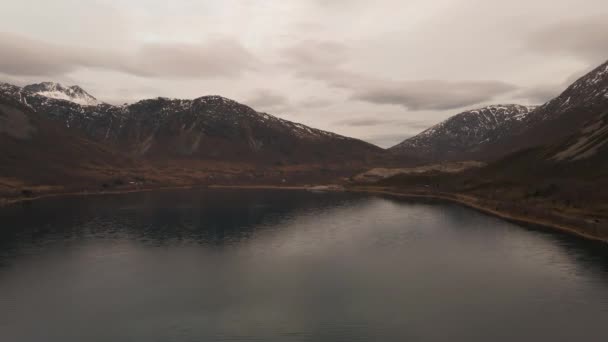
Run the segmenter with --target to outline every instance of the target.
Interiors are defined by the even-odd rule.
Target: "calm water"
[[[414,202],[352,194],[321,194],[293,191],[233,191],[144,193],[118,196],[45,200],[0,211],[0,341],[349,341],[608,341],[608,246],[553,233],[524,228],[453,205]]]

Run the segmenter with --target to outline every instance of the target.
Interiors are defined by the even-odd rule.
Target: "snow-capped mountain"
[[[70,128],[84,132],[88,138],[120,149],[133,155],[159,159],[184,158],[283,163],[362,161],[375,156],[382,151],[380,148],[356,139],[349,138],[279,118],[253,109],[237,102],[220,96],[205,96],[192,100],[160,98],[143,100],[129,105],[115,106],[104,103],[92,106],[50,97],[41,94],[39,90],[30,86],[21,88],[3,83],[0,87],[0,93],[24,104],[41,114]]]
[[[43,82],[41,83],[24,86],[22,91],[29,92],[50,98],[64,100],[87,106],[95,106],[101,103],[97,99],[78,86],[74,86],[66,87],[58,83],[50,82]]]
[[[579,108],[592,108],[608,104],[608,61],[601,65],[580,78],[571,85],[561,94],[540,107],[537,113],[531,118],[536,121],[545,120],[554,120],[568,114],[572,109]]]
[[[590,132],[594,122],[604,122],[598,119],[608,111],[608,61],[607,61],[577,80],[557,97],[549,101],[532,112],[517,126],[507,134],[485,148],[484,154],[499,157],[523,149],[539,146],[549,146],[555,144],[559,144],[572,135],[586,136],[585,131]]]
[[[530,119],[530,125],[535,124],[537,125],[523,136],[527,138],[537,134],[549,135],[555,137],[562,137],[546,149],[545,157],[558,162],[572,162],[581,161],[593,158],[603,160],[603,164],[608,164],[606,157],[608,153],[608,61],[578,80],[565,90],[561,95],[539,108]]]
[[[584,130],[593,122],[598,122],[598,115],[603,115],[608,109],[608,62],[605,62],[569,86],[562,94],[541,106],[535,108],[515,105],[492,106],[459,114],[391,148],[392,152],[403,157],[416,157],[428,161],[480,159],[485,160],[494,160],[516,151],[541,145],[549,145],[557,143],[571,135]]]
[[[391,148],[392,152],[408,156],[420,157],[425,160],[441,161],[445,160],[468,159],[483,149],[485,144],[489,144],[506,135],[524,120],[537,107],[512,104],[493,105],[463,112],[452,117],[430,128],[415,136],[410,138]]]
[[[543,183],[552,185],[555,191],[556,185],[570,201],[579,201],[602,195],[608,181],[608,61],[582,77],[571,85],[561,94],[528,115],[520,130],[514,132],[492,147],[494,151],[515,151],[501,159],[489,164],[482,173],[474,176],[486,181],[494,179],[506,180],[508,184],[523,183],[528,187]],[[585,208],[590,202],[582,202],[581,207]]]
[[[85,138],[78,132],[73,131],[36,113],[27,106],[9,97],[3,96],[0,91],[0,193],[17,191],[26,185],[50,184],[49,188],[62,189],[62,186],[69,186],[79,184],[84,181],[88,182],[94,179],[102,182],[106,181],[104,173],[111,169],[115,172],[135,166],[132,158],[98,143],[93,142]],[[6,86],[0,88],[6,91]]]

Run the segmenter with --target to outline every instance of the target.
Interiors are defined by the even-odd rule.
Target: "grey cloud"
[[[392,133],[369,135],[362,138],[362,139],[382,147],[387,148],[395,145],[421,132],[437,123],[435,120],[385,120],[384,124],[381,119],[376,121],[375,123],[373,119],[369,119],[370,127],[377,125],[390,125],[396,129],[399,133]],[[363,124],[365,123],[364,119],[359,121],[353,120],[353,122]],[[382,131],[385,131],[384,126]]]
[[[325,82],[331,86],[341,88],[349,88],[357,84],[367,82],[366,78],[360,75],[344,70],[344,66],[349,62],[349,48],[345,45],[341,43],[330,41],[321,41],[305,40],[297,43],[281,51],[281,64],[301,78],[316,80]]]
[[[306,99],[299,102],[298,105],[299,107],[308,108],[319,108],[326,107],[332,104],[333,102],[332,100],[315,97],[311,97],[311,98]]]
[[[280,94],[267,89],[261,89],[256,92],[253,97],[246,101],[245,103],[255,108],[271,108],[280,107],[285,105],[289,102],[287,97]]]
[[[566,78],[566,80],[560,83],[537,85],[538,86],[523,88],[515,94],[515,98],[524,98],[536,104],[543,104],[552,99],[558,96],[569,86],[594,68],[585,68],[585,69],[575,73]]]
[[[541,104],[545,103],[558,95],[564,88],[560,85],[552,84],[554,85],[542,85],[534,87],[527,88],[518,93],[516,97],[521,97],[527,99],[533,103],[537,104]]]
[[[321,68],[334,67],[348,61],[348,53],[349,49],[343,44],[331,41],[321,41],[305,40],[282,50],[283,63],[289,66],[294,66],[301,69],[317,69]]]
[[[491,100],[495,97],[514,91],[517,87],[508,83],[497,81],[449,81],[437,80],[399,81],[380,79],[349,71],[344,68],[348,63],[348,48],[338,43],[323,41],[303,41],[284,51],[284,58],[289,66],[294,69],[297,76],[324,82],[333,87],[345,89],[351,92],[352,99],[378,104],[400,105],[412,110],[445,110],[459,108],[472,105]]]
[[[257,59],[237,42],[229,39],[212,40],[204,44],[142,44],[133,54],[107,51],[106,50],[55,45],[8,33],[0,33],[0,72],[15,76],[61,76],[81,68],[97,68],[122,72],[144,77],[175,78],[187,78],[206,77],[210,78],[229,77],[236,77],[246,71],[255,69],[260,63]]]
[[[373,135],[362,137],[362,139],[378,146],[385,148],[387,148],[395,145],[414,135],[411,134],[376,134],[378,135]]]
[[[607,37],[608,27],[607,13],[605,13],[589,17],[585,17],[574,20],[565,20],[537,32],[531,36],[526,47],[547,55],[555,56],[555,54],[560,54],[581,59],[588,63],[595,65],[604,62],[608,57],[608,41]]]
[[[63,48],[42,42],[37,42],[27,38],[5,33],[0,33],[0,72],[10,75],[17,76],[28,76],[37,75],[46,76],[64,74],[72,71],[76,68],[73,63],[73,57],[69,56]]]
[[[350,119],[338,121],[334,124],[340,125],[357,127],[374,126],[390,124],[396,122],[393,120],[387,120],[371,118],[359,118],[355,119]]]
[[[259,61],[241,45],[236,41],[228,39],[220,39],[197,45],[187,44],[151,44],[143,45],[136,54],[137,66],[141,73],[155,76],[184,78],[201,77],[235,77],[240,75],[243,71],[255,69]]]
[[[424,121],[401,120],[393,119],[384,119],[372,117],[368,118],[359,118],[349,119],[337,121],[333,124],[355,127],[360,127],[381,126],[386,125],[406,127],[412,130],[416,130],[428,128],[433,123]]]
[[[497,81],[463,81],[457,82],[432,80],[424,81],[392,82],[382,85],[365,88],[357,89],[353,95],[353,99],[379,104],[400,105],[412,110],[444,110],[460,108],[491,100],[496,96],[508,93],[518,89],[514,85]]]

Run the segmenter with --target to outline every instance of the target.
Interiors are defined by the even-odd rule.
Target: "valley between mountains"
[[[561,228],[589,237],[608,241],[608,68],[607,61],[572,84],[559,96],[540,106],[501,104],[466,110],[386,150],[365,142],[282,119],[220,96],[205,96],[190,100],[155,98],[118,106],[104,103],[79,87],[46,82],[22,87],[0,83],[0,204],[58,194],[93,194],[173,187],[235,186],[307,187],[335,183],[335,188],[430,197],[455,201],[507,218]]]

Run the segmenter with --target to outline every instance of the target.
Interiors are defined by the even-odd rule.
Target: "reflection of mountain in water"
[[[303,215],[318,214],[340,207],[352,206],[365,200],[362,196],[335,193],[327,194],[316,194],[304,191],[265,191],[261,194],[257,191],[224,190],[220,191],[171,191],[87,197],[65,197],[61,201],[51,200],[36,201],[3,209],[5,227],[0,233],[0,244],[10,244],[12,239],[29,240],[33,243],[50,238],[86,239],[93,236],[107,238],[125,237],[155,244],[171,244],[185,241],[220,245],[245,239],[257,229],[272,229],[282,221]],[[69,207],[69,213],[61,214],[65,209]]]

